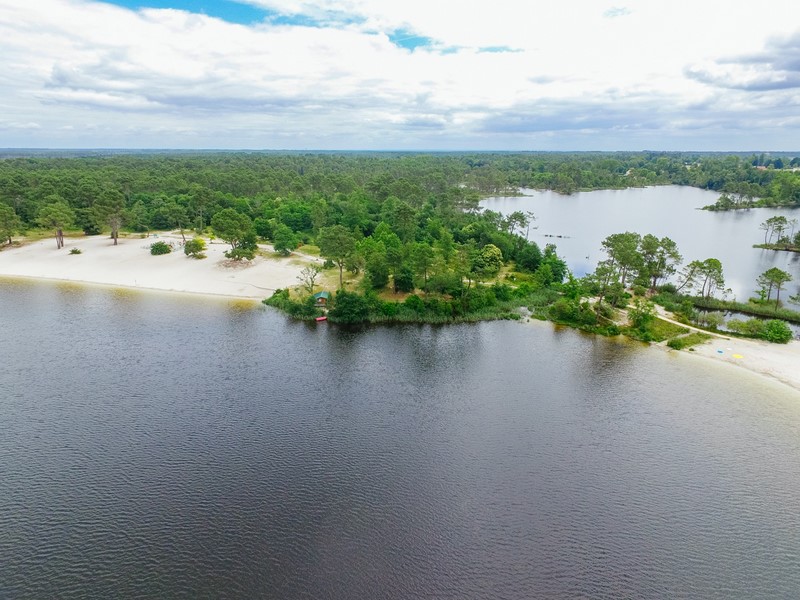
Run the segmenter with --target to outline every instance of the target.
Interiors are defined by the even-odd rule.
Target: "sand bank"
[[[711,340],[681,352],[724,362],[763,375],[776,379],[800,391],[800,341],[793,340],[786,344],[777,344],[764,341],[731,337],[721,334],[709,332],[675,321],[664,308],[657,305],[656,309],[662,319],[691,330],[706,333],[712,336]],[[666,349],[666,343],[659,344]]]
[[[692,354],[727,363],[776,379],[800,391],[800,341],[791,341],[787,344],[776,344],[763,341],[745,339],[716,337],[711,340],[695,347],[693,352],[681,351],[687,354]]]
[[[66,239],[66,247],[58,250],[54,239],[46,239],[0,250],[0,276],[44,278],[134,288],[258,299],[269,297],[274,290],[299,285],[297,277],[304,265],[314,259],[307,257],[258,257],[252,261],[233,262],[226,259],[223,254],[230,246],[221,242],[207,244],[206,259],[199,260],[187,257],[179,245],[182,239],[180,235],[160,234],[148,238],[132,237],[120,238],[117,246],[105,235]],[[154,256],[150,254],[149,245],[156,241],[173,242],[176,250],[166,255]],[[80,248],[81,254],[69,254],[72,248]]]

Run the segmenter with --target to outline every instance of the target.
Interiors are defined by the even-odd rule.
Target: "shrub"
[[[754,318],[746,321],[732,320],[728,322],[728,328],[732,331],[746,336],[764,339],[774,343],[787,343],[794,337],[791,329],[785,321],[774,319],[766,321],[761,319]]]
[[[256,235],[254,231],[248,231],[242,238],[238,245],[224,254],[228,258],[237,261],[244,259],[251,260],[254,258],[258,249]]]
[[[421,298],[415,294],[408,296],[405,300],[403,304],[415,312],[421,313],[425,310],[425,305]]]
[[[491,288],[497,300],[503,302],[511,300],[512,296],[512,288],[506,284],[499,283],[495,283]]]
[[[162,241],[158,241],[150,245],[150,251],[151,255],[160,255],[169,254],[172,250],[171,246],[167,243]]]
[[[274,292],[273,296],[268,299],[263,300],[264,304],[277,308],[285,312],[294,318],[304,320],[310,320],[315,318],[321,314],[321,311],[316,307],[314,297],[310,296],[303,301],[296,301],[290,298],[289,289],[279,289]]]
[[[204,250],[206,249],[205,241],[201,238],[197,237],[186,242],[184,246],[184,253],[188,256],[197,259],[205,258]]]
[[[82,253],[82,251],[78,248],[74,247],[70,250],[69,254],[74,255],[78,255]]]
[[[394,275],[394,283],[395,291],[404,292],[414,292],[413,272],[408,267],[404,266]],[[429,281],[429,286],[432,286],[432,281]]]
[[[739,320],[730,320],[727,324],[728,329],[736,333],[752,337],[761,337],[764,330],[764,320],[754,318],[745,321]]]
[[[785,321],[777,320],[770,320],[765,323],[763,334],[763,338],[774,343],[788,343],[793,337],[792,330]]]
[[[329,311],[328,315],[332,321],[343,323],[358,323],[367,321],[369,317],[369,309],[367,301],[361,296],[356,293],[339,290],[336,295],[333,309]]]
[[[587,302],[582,303],[576,300],[569,300],[565,298],[559,298],[550,308],[550,315],[554,320],[578,325],[589,326],[597,325],[597,316],[591,305]]]
[[[674,350],[679,350],[699,344],[711,338],[711,335],[698,332],[694,332],[687,335],[669,340],[666,345]]]

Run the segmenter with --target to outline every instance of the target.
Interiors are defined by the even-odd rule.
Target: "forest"
[[[345,270],[358,282],[357,289],[339,292],[331,318],[342,321],[432,320],[443,321],[518,317],[515,306],[550,306],[563,291],[568,272],[554,245],[541,248],[526,237],[535,216],[519,212],[506,216],[479,208],[482,197],[517,193],[520,188],[550,189],[565,194],[583,190],[678,184],[716,190],[729,197],[759,199],[775,206],[800,206],[800,158],[791,156],[727,155],[692,153],[258,153],[89,153],[83,157],[76,150],[66,155],[7,156],[0,161],[0,239],[10,243],[14,236],[34,230],[53,231],[60,246],[64,232],[109,233],[115,240],[120,231],[178,230],[216,236],[230,243],[232,259],[252,259],[258,239],[270,242],[278,253],[287,254],[302,246],[317,249],[338,276],[339,288],[343,288]],[[317,314],[308,299],[281,289],[270,301],[301,319]],[[619,288],[603,278],[600,264],[601,297]],[[306,272],[302,288],[313,291],[315,272]],[[652,271],[641,283],[655,286],[660,276]]]

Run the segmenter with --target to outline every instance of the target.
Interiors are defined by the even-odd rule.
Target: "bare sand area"
[[[656,307],[660,318],[695,331],[707,333],[712,336],[711,340],[680,352],[727,363],[763,375],[773,378],[800,391],[800,341],[793,340],[786,344],[777,344],[764,341],[731,337],[721,334],[708,332],[676,321],[661,307]],[[664,342],[660,346],[672,352],[678,352],[668,348]]]
[[[233,262],[225,258],[223,253],[231,247],[221,242],[207,244],[206,258],[198,260],[186,256],[180,246],[181,235],[159,234],[148,238],[132,237],[120,238],[117,245],[106,235],[86,237],[66,238],[66,248],[57,249],[54,238],[25,243],[18,247],[8,247],[0,251],[0,276],[41,278],[100,284],[133,288],[257,299],[269,297],[274,290],[299,285],[297,277],[304,265],[316,259],[309,257],[257,257],[252,261]],[[175,250],[169,254],[156,256],[150,255],[150,244],[156,241],[163,241],[174,244]],[[80,248],[81,254],[69,254],[72,248]]]
[[[747,370],[776,379],[793,388],[800,391],[800,341],[791,341],[787,344],[777,344],[756,340],[733,338],[716,337],[711,340],[695,347],[693,352],[681,351],[686,353],[728,363]]]

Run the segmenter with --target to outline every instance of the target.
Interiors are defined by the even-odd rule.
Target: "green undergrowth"
[[[690,334],[674,338],[667,342],[667,346],[676,350],[680,350],[692,347],[702,343],[712,338],[710,334],[698,332],[692,332]]]
[[[630,326],[621,328],[621,332],[631,338],[647,342],[661,342],[688,333],[688,329],[684,327],[668,322],[658,318],[654,318],[643,327],[636,327]]]

